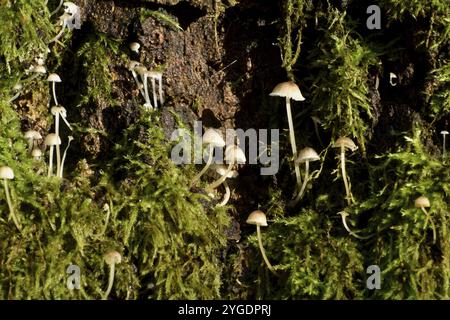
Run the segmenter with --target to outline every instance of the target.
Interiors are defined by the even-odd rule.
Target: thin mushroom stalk
[[[154,106],[156,110],[158,107],[157,98],[156,85],[156,81],[154,77],[151,78],[152,88],[153,96]]]
[[[193,179],[191,183],[191,187],[195,185],[196,182],[200,179],[203,174],[207,172],[213,161],[213,156],[214,146],[210,145],[209,144],[208,151],[208,158],[207,162],[204,167]]]
[[[49,43],[56,42],[60,39],[64,32],[66,27],[67,23],[64,21],[62,25],[62,27],[60,31],[54,38],[49,41]]]
[[[52,85],[52,91],[55,104],[56,105],[58,105],[58,103],[56,95],[56,82],[53,82]]]
[[[51,146],[50,147],[49,163],[48,172],[48,177],[51,177],[53,172],[53,148],[55,147]]]
[[[159,90],[159,95],[160,103],[162,106],[164,102],[162,82],[162,75],[158,77],[158,81],[159,83],[158,82],[159,86],[158,84]]]
[[[350,235],[351,235],[356,238],[364,240],[368,239],[372,237],[372,235],[368,236],[361,236],[352,231],[349,227],[347,223],[346,218],[348,215],[348,213],[341,211],[343,212],[339,212],[340,216],[341,215],[342,222],[344,227]]]
[[[223,175],[215,181],[208,185],[205,190],[209,193],[211,192],[219,186],[226,180],[228,175],[232,170],[232,168],[234,164],[234,162],[230,162],[224,175]]]
[[[274,275],[278,276],[274,268],[271,264],[269,260],[266,255],[266,253],[264,247],[262,243],[262,238],[260,229],[260,225],[257,225],[257,235],[259,247],[264,261],[268,268]]]
[[[288,120],[289,130],[290,140],[293,157],[296,157],[297,153],[297,149],[296,145],[294,129],[292,115],[291,111],[290,98],[286,97],[286,107]],[[298,187],[301,186],[302,182],[299,165],[294,163],[295,169],[295,173]]]
[[[61,178],[63,178],[63,174],[65,161],[68,149],[69,149],[71,142],[73,139],[73,137],[69,135],[68,140],[69,138],[68,143],[63,154],[63,156],[61,162],[61,166],[59,174],[60,179]]]
[[[343,178],[344,185],[346,192],[346,197],[348,205],[351,205],[351,196],[350,189],[348,184],[346,172],[345,151],[345,146],[344,148],[342,145],[340,154],[341,166],[342,180]]]
[[[12,203],[7,181],[6,179],[3,179],[3,183],[5,190],[6,197],[8,206],[9,207],[10,215],[15,225],[20,232],[21,230],[21,228],[19,220],[15,213]]]
[[[103,295],[102,299],[106,301],[112,289],[114,283],[115,271],[115,265],[121,262],[122,257],[121,256],[117,251],[111,251],[106,254],[105,254],[104,258],[105,262],[110,266],[109,270],[108,285],[107,289]]]
[[[230,198],[231,194],[231,191],[227,182],[228,181],[224,181],[223,185],[224,185],[225,190],[225,194],[222,201],[216,206],[220,207],[225,206],[228,202]]]
[[[107,300],[108,297],[112,289],[114,283],[115,269],[115,264],[111,264],[110,267],[108,283],[108,286],[103,297],[103,300]]]
[[[56,157],[57,162],[56,175],[59,176],[59,173],[61,169],[61,158],[60,149],[60,145],[56,145]],[[60,114],[58,111],[55,116],[55,132],[58,137],[59,135],[59,120]]]
[[[295,198],[291,203],[291,206],[293,206],[297,204],[302,198],[304,194],[309,178],[309,161],[306,161],[305,164],[305,176],[300,190]]]

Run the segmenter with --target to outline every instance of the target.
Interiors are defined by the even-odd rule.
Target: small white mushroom
[[[120,254],[116,251],[110,251],[104,255],[104,259],[107,265],[109,265],[110,269],[109,274],[109,278],[107,290],[105,292],[102,299],[105,300],[107,299],[112,289],[114,281],[115,271],[115,265],[121,263],[122,258]]]
[[[48,81],[52,83],[52,89],[54,101],[56,106],[58,105],[58,101],[57,100],[55,86],[58,81],[58,83],[62,82],[62,81],[58,74],[54,73],[50,73],[47,79],[47,81]]]
[[[59,136],[53,133],[50,133],[45,139],[45,145],[50,147],[49,156],[48,176],[49,177],[51,177],[53,174],[53,150],[54,146],[58,146],[58,148],[61,144],[61,140]]]
[[[26,132],[24,136],[28,141],[29,152],[31,153],[34,147],[36,147],[37,143],[36,144],[37,140],[41,140],[42,138],[41,134],[38,132],[34,130],[30,130]]]
[[[450,132],[444,130],[439,133],[442,135],[443,135],[443,158],[445,159],[447,155],[446,152],[446,135],[450,134],[448,133]]]
[[[31,155],[36,161],[39,161],[40,160],[42,156],[42,151],[38,148],[36,148],[32,150]]]
[[[139,54],[140,44],[136,42],[131,42],[129,46],[131,51],[136,52],[134,53]]]
[[[1,166],[0,169],[0,178],[1,180],[2,178],[6,196],[11,218],[12,218],[14,223],[19,231],[21,231],[21,227],[18,218],[15,214],[8,186],[8,180],[10,180],[14,179],[14,173],[12,169],[10,167],[6,166]]]
[[[390,72],[390,84],[391,86],[395,86],[397,85],[397,81],[393,81],[397,79],[398,79],[397,75],[393,74],[395,73]]]

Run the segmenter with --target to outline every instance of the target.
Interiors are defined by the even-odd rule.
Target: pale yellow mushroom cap
[[[260,210],[256,210],[252,212],[251,212],[246,221],[247,225],[248,224],[263,226],[268,226],[266,216],[264,212]]]
[[[235,170],[231,170],[231,171],[227,173],[227,168],[228,167],[222,164],[215,164],[212,169],[219,175],[222,176],[224,176],[226,172],[227,174],[226,177],[229,178],[234,178],[238,176],[238,172]]]
[[[285,97],[290,98],[296,101],[304,101],[305,99],[302,95],[302,94],[299,88],[295,83],[291,81],[286,81],[288,82],[283,82],[277,85],[276,86],[270,94],[270,96],[274,96]]]
[[[14,179],[14,174],[13,169],[7,166],[1,166],[0,169],[0,179],[10,180]]]
[[[418,208],[427,208],[431,206],[430,202],[428,198],[424,196],[419,196],[415,201],[415,207]]]
[[[121,258],[122,260],[121,254],[116,251],[109,251],[104,255],[104,259],[107,265],[117,264],[121,263]]]
[[[45,139],[45,145],[50,146],[61,145],[61,141],[60,137],[55,134],[56,133],[52,133],[48,135],[47,135]]]
[[[320,158],[316,151],[312,148],[308,147],[306,147],[300,151],[296,160],[295,159],[295,163],[296,163],[311,162],[320,160]]]
[[[55,73],[51,73],[51,75],[50,73],[47,79],[47,81],[52,82],[62,82],[62,81],[59,75]]]
[[[55,116],[58,114],[61,114],[61,116],[65,117],[67,116],[67,112],[65,108],[61,106],[55,106],[51,108],[51,114]]]
[[[45,67],[46,66],[40,65],[38,65],[33,68],[33,72],[38,73],[45,74],[47,71]]]
[[[225,142],[221,134],[217,131],[213,129],[207,129],[203,135],[202,142],[203,144],[208,145],[212,145],[215,147],[221,147],[221,148],[225,146]]]
[[[34,130],[30,130],[26,132],[24,136],[26,140],[38,140],[42,139],[42,137],[40,133]]]
[[[350,138],[344,137],[339,137],[335,142],[333,146],[335,148],[340,148],[342,147],[350,149],[352,151],[358,150],[356,149],[358,148],[356,145]]]
[[[36,148],[34,149],[33,149],[31,154],[33,158],[38,159],[42,156],[42,151],[40,149]]]
[[[239,147],[235,145],[231,145],[226,148],[225,153],[225,158],[224,158],[227,163],[237,163],[242,164],[246,162],[246,157],[242,149]]]

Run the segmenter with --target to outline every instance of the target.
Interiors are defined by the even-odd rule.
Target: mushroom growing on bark
[[[304,177],[302,186],[295,199],[291,202],[291,206],[292,206],[296,205],[301,198],[302,198],[306,188],[307,183],[309,179],[309,163],[312,162],[320,160],[319,156],[315,150],[309,147],[306,147],[300,151],[298,156],[296,160],[294,161],[298,164],[305,163],[305,175]]]
[[[268,259],[263,245],[262,242],[262,238],[260,228],[262,226],[268,226],[266,216],[264,212],[260,210],[255,210],[250,214],[246,221],[247,224],[256,225],[257,231],[257,235],[259,247],[264,261],[268,268],[273,274],[278,275]]]
[[[340,150],[340,157],[342,176],[346,192],[346,197],[348,205],[351,205],[352,201],[352,198],[349,186],[347,179],[345,161],[345,153],[346,149],[348,149],[352,151],[356,151],[357,147],[353,141],[349,138],[345,137],[339,137],[341,138],[337,139],[333,146],[335,148],[339,148]]]
[[[296,101],[304,101],[305,99],[302,95],[300,89],[295,83],[291,81],[287,81],[277,85],[270,94],[270,96],[275,96],[284,97],[286,102],[286,108],[289,128],[290,142],[294,159],[297,155],[297,151],[293,121],[291,110],[291,104],[290,100],[292,99]],[[295,168],[295,172],[297,181],[297,187],[300,188],[302,182],[300,173],[300,169],[298,165],[294,164]]]

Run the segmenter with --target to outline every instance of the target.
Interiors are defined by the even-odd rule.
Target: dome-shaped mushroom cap
[[[449,133],[450,132],[444,130],[439,133],[443,135],[448,135]]]
[[[42,137],[40,133],[34,130],[30,130],[26,132],[24,136],[27,140],[33,139],[34,140],[38,140],[42,139]]]
[[[45,67],[46,66],[38,65],[33,68],[33,72],[38,73],[45,74],[47,71]]]
[[[333,146],[335,148],[339,148],[343,147],[351,150],[352,151],[358,150],[356,149],[358,148],[356,145],[350,138],[346,137],[339,137],[335,142]]]
[[[305,99],[302,95],[302,94],[299,88],[295,83],[291,81],[286,81],[288,82],[283,82],[275,86],[273,90],[270,94],[270,96],[277,96],[290,98],[297,101],[304,101]]]
[[[227,147],[225,151],[225,158],[224,158],[227,162],[228,163],[238,163],[242,164],[246,162],[246,157],[242,149],[239,147],[235,145],[231,145]]]
[[[14,173],[12,169],[10,167],[6,166],[1,166],[0,169],[0,179],[5,179],[10,180],[14,179]]]
[[[320,158],[316,151],[312,148],[308,147],[305,147],[300,151],[296,160],[295,159],[295,163],[302,163],[307,161],[311,162],[320,160]]]
[[[60,114],[64,117],[68,116],[67,115],[67,112],[65,108],[61,106],[57,107],[59,106],[55,106],[51,108],[51,114],[55,116],[58,114]]]
[[[137,52],[138,52],[138,51],[140,48],[140,44],[136,42],[131,42],[129,46],[132,51]]]
[[[49,146],[60,145],[61,145],[61,141],[60,137],[55,134],[56,133],[52,133],[48,135],[47,135],[45,139],[45,145]]]
[[[430,202],[428,198],[424,196],[419,196],[415,201],[415,207],[418,208],[426,208],[431,206]]]
[[[110,251],[104,255],[104,259],[105,261],[108,265],[117,264],[121,263],[121,258],[122,258],[120,254],[116,251]]]
[[[55,73],[51,73],[51,75],[50,73],[47,79],[47,81],[52,82],[62,82],[62,81],[59,75]]]
[[[266,216],[264,212],[260,210],[256,210],[252,212],[251,212],[246,221],[247,225],[248,224],[263,226],[268,226]]]
[[[203,135],[202,142],[203,144],[208,145],[212,145],[215,147],[221,147],[221,148],[225,146],[225,142],[220,133],[217,131],[213,129],[207,129]]]
[[[226,173],[226,177],[229,178],[234,178],[238,176],[238,172],[235,170],[231,170],[231,171],[227,173],[227,166],[226,166],[222,164],[217,164],[212,167],[212,168],[214,171],[216,173],[221,176],[224,176]]]
[[[42,156],[42,151],[40,149],[36,148],[34,150],[33,148],[31,155],[33,156],[31,157],[38,158]]]

